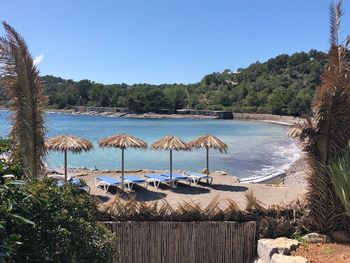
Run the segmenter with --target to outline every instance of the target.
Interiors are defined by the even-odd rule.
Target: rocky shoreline
[[[148,119],[218,119],[218,117],[214,116],[195,115],[185,114],[187,115],[179,114],[168,114],[146,113],[141,114],[131,113],[122,113],[108,112],[86,111],[81,112],[72,110],[67,110],[61,109],[63,110],[47,110],[47,113],[55,113],[64,114],[79,115],[96,116],[100,116],[116,118],[122,117],[125,118]]]
[[[289,168],[285,171],[287,176],[286,175],[285,182],[283,182],[287,185],[299,185],[302,187],[306,187],[307,183],[306,181],[307,169],[307,163],[304,154],[302,154],[300,158],[290,164]]]
[[[50,109],[45,112],[51,113],[68,114],[77,115],[100,116],[110,117],[115,118],[124,117],[122,118],[151,119],[220,119],[216,116],[197,115],[189,114],[160,114],[151,112],[147,113],[139,114],[133,113],[111,112],[85,111],[76,111],[72,109]],[[301,118],[291,116],[287,116],[268,114],[246,113],[233,113],[233,120],[259,121],[274,123],[284,125],[292,125],[303,120]]]
[[[98,116],[102,116],[116,118],[124,117],[122,118],[151,119],[214,119],[221,119],[217,116],[196,115],[192,114],[162,114],[150,112],[141,114],[120,112],[112,112],[104,111],[106,112],[90,111],[77,111],[73,109],[47,109],[46,112],[49,113],[77,115]],[[267,122],[284,125],[292,125],[300,122],[304,119],[298,117],[278,115],[270,114],[248,113],[233,113],[233,120],[259,121]],[[0,110],[8,110],[8,108],[4,107],[0,107]]]

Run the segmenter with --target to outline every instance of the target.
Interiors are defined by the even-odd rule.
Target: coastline
[[[261,204],[266,207],[276,204],[287,204],[303,198],[305,193],[305,187],[300,184],[292,183],[275,185],[261,184],[242,184],[237,182],[237,178],[218,171],[211,173],[213,180],[213,184],[209,185],[204,182],[196,185],[189,185],[184,182],[179,182],[177,187],[174,188],[161,184],[159,188],[155,188],[151,183],[147,188],[145,185],[134,185],[132,192],[126,191],[122,192],[124,197],[127,197],[129,193],[138,201],[147,202],[152,202],[165,201],[171,205],[175,205],[185,202],[194,202],[203,207],[207,206],[214,198],[218,198],[220,207],[226,209],[229,200],[234,200],[241,209],[245,209],[247,202],[245,195],[248,192],[252,191]],[[91,194],[95,196],[102,204],[114,199],[120,189],[111,187],[108,192],[104,191],[102,187],[97,187],[95,183],[95,177],[108,176],[115,178],[120,178],[122,172],[118,171],[109,171],[105,170],[99,171],[72,169],[69,174],[83,180],[91,189]],[[163,172],[165,171],[147,170],[130,171],[124,175],[132,174],[141,178],[146,174]]]
[[[151,113],[153,112],[139,114],[133,113],[124,113],[108,112],[86,111],[81,112],[70,109],[47,109],[46,112],[51,113],[67,114],[76,115],[101,116],[116,118],[132,118],[141,119],[145,118],[156,119],[214,119],[212,120],[219,119],[217,116],[193,115],[194,114],[165,114]],[[302,118],[290,116],[278,115],[270,114],[248,113],[233,113],[233,118],[228,120],[238,120],[255,121],[259,121],[290,126],[303,120]]]
[[[282,185],[289,186],[297,185],[302,187],[306,187],[306,182],[305,178],[306,174],[306,160],[302,154],[299,158],[289,163],[284,171],[286,173],[286,177]],[[79,168],[68,168],[68,173],[74,176],[84,177],[88,175],[103,174],[121,174],[121,170],[107,169],[101,169]],[[128,169],[123,172],[126,174],[133,174],[140,175],[154,173],[165,173],[169,171],[164,170],[142,169]],[[235,183],[239,183],[239,178],[224,171],[211,171],[210,175],[214,177],[219,176],[224,176],[229,177],[231,181]],[[184,171],[180,170],[175,170],[173,171],[180,174]],[[62,172],[64,168],[59,167],[58,171]]]
[[[95,111],[77,111],[73,109],[46,109],[45,112],[48,113],[66,114],[73,115],[101,116],[115,118],[124,118],[147,119],[210,119],[214,120],[221,119],[217,116],[196,115],[192,114],[162,114],[150,112],[141,114],[133,113],[116,112],[108,111],[101,112]],[[290,126],[300,122],[304,119],[297,117],[282,115],[267,114],[257,113],[240,113],[232,112],[233,118],[224,120],[235,120],[256,121],[260,121],[270,123]],[[0,110],[10,110],[6,107],[0,107]]]

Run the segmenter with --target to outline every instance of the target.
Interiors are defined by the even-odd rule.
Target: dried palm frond
[[[12,153],[16,153],[16,157],[20,159],[24,169],[24,175],[29,178],[36,178],[43,169],[43,163],[46,153],[44,142],[45,127],[44,114],[44,110],[47,100],[43,93],[43,86],[39,76],[39,72],[33,61],[33,59],[23,38],[9,25],[3,21],[3,25],[7,36],[0,38],[0,77],[1,83],[10,99],[10,110],[13,112],[11,118],[12,126],[10,136],[15,144]]]
[[[156,150],[169,150],[182,151],[186,151],[190,150],[190,148],[188,144],[183,141],[179,138],[175,136],[166,136],[164,137],[152,144],[151,149]]]
[[[92,143],[89,141],[75,136],[69,135],[60,135],[45,140],[45,145],[48,150],[54,151],[58,151],[62,152],[69,151],[74,153],[78,153],[91,150],[93,147]]]
[[[121,135],[116,135],[110,136],[106,138],[101,139],[99,142],[100,147],[119,148],[125,149],[128,148],[147,148],[147,143],[142,140],[132,136],[124,134],[119,134]]]
[[[228,148],[227,144],[226,144],[216,137],[211,135],[204,135],[194,140],[189,143],[190,147],[197,148],[195,149],[204,148],[212,148],[216,150],[218,150],[222,153],[226,153]]]
[[[259,213],[263,213],[266,212],[266,208],[264,208],[264,204],[256,198],[253,191],[252,190],[250,191],[245,192],[245,196],[247,203],[246,210],[249,211],[253,211],[255,210],[259,212]]]
[[[329,232],[336,228],[341,228],[343,220],[338,216],[342,214],[343,208],[334,190],[329,173],[329,166],[330,160],[334,159],[345,146],[350,138],[350,97],[349,62],[346,58],[348,41],[344,44],[339,43],[339,34],[340,24],[342,13],[342,1],[337,2],[330,5],[330,48],[328,62],[326,68],[321,76],[321,85],[315,95],[313,107],[313,121],[308,120],[298,126],[292,128],[291,134],[298,138],[303,145],[303,149],[307,154],[307,159],[310,169],[307,179],[308,183],[308,188],[307,199],[310,206],[310,215],[318,226],[318,230],[324,233]]]

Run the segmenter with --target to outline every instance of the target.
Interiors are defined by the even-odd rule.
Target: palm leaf
[[[350,99],[349,62],[346,58],[348,40],[343,45],[339,41],[339,33],[342,14],[342,1],[330,4],[330,48],[328,62],[326,67],[321,76],[321,85],[316,92],[313,105],[313,119],[307,119],[303,123],[296,125],[291,129],[290,134],[298,139],[307,155],[307,160],[310,170],[307,177],[308,185],[307,199],[311,210],[310,215],[320,231],[326,233],[338,228],[342,228],[343,221],[339,216],[344,209],[339,199],[334,190],[331,180],[329,168],[330,161],[338,156],[341,149],[345,148],[350,137]]]
[[[10,134],[14,142],[14,148],[12,152],[19,158],[24,168],[24,174],[29,178],[37,177],[43,167],[43,163],[46,153],[44,142],[45,125],[44,124],[44,108],[46,104],[46,98],[43,94],[43,87],[39,76],[39,72],[33,62],[33,59],[23,38],[9,25],[5,22],[3,22],[6,34],[6,38],[0,38],[0,77],[2,84],[10,99],[10,108],[13,113],[11,117],[12,127]]]

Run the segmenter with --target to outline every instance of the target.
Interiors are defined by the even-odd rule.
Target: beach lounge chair
[[[134,185],[134,184],[143,185],[147,188],[148,187],[148,183],[147,180],[137,177],[139,176],[130,175],[126,175],[128,176],[124,176],[124,180],[126,183],[127,181],[129,186],[128,190],[132,190],[132,189]]]
[[[209,176],[205,174],[194,172],[188,171],[184,171],[184,175],[190,177],[188,178],[192,178],[194,180],[194,184],[198,184],[201,180],[206,180],[208,184],[212,184],[213,181],[213,177]]]
[[[121,181],[114,178],[110,176],[99,176],[95,178],[95,186],[97,187],[102,186],[104,190],[104,191],[108,192],[109,187],[112,186],[118,186],[122,185],[122,183]],[[123,183],[126,185],[129,190],[130,188],[129,183],[127,182]]]
[[[77,178],[73,177],[69,179],[68,182],[69,183],[72,185],[79,187],[79,189],[83,190],[89,193],[90,193],[91,189],[90,186],[86,185],[87,184],[82,184],[80,180]],[[57,182],[57,186],[62,187],[65,183],[65,181],[63,180],[58,180]]]
[[[177,173],[173,173],[172,175],[172,179],[178,181],[183,181],[189,184],[191,184],[191,182],[194,182],[195,184],[195,180],[193,180],[193,178],[183,175]],[[162,173],[161,175],[170,179],[170,173]]]
[[[147,180],[146,180],[148,184],[153,183],[153,186],[156,188],[158,188],[160,184],[161,183],[168,184],[166,185],[173,186],[175,184],[176,186],[176,180],[174,179],[170,180],[170,178],[162,175],[160,174],[146,174],[143,176],[147,178]]]

